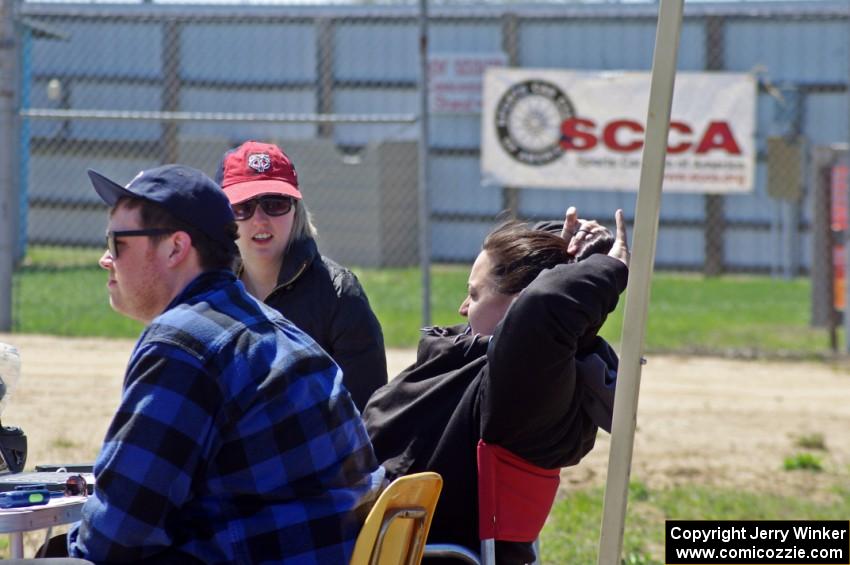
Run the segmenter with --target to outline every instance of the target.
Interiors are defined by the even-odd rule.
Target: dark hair
[[[571,263],[582,260],[595,253],[607,253],[613,245],[613,237],[607,230],[585,246],[577,257],[568,252],[569,243],[558,234],[548,231],[530,228],[527,224],[516,220],[511,220],[498,225],[485,239],[481,249],[487,252],[494,265],[491,273],[497,290],[501,293],[510,295],[518,293],[530,284],[542,271],[563,263]]]
[[[232,269],[236,255],[236,246],[225,246],[211,238],[197,228],[178,219],[165,208],[153,202],[139,198],[122,198],[111,208],[110,215],[122,205],[130,210],[138,209],[142,228],[163,228],[187,232],[191,239],[192,245],[198,252],[200,265],[203,270]],[[227,237],[235,241],[238,237],[238,227],[234,220],[224,227]],[[150,236],[155,241],[160,241],[167,236]]]
[[[531,229],[523,222],[512,220],[499,225],[485,238],[482,249],[487,252],[493,264],[492,274],[496,289],[501,293],[509,295],[518,293],[530,284],[542,270],[570,261],[571,257],[567,251],[569,243],[559,236],[545,231]]]

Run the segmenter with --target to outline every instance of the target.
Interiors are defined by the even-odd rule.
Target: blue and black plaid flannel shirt
[[[197,277],[141,335],[129,362],[120,406],[110,426],[95,465],[96,489],[84,506],[82,520],[69,531],[69,554],[98,562],[129,561],[231,563],[348,563],[360,525],[383,480],[383,468],[378,465],[360,417],[343,386],[338,367],[309,337],[272,310],[250,297],[231,273],[216,270]]]

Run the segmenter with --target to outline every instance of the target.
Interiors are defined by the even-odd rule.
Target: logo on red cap
[[[259,173],[262,173],[268,170],[271,166],[271,159],[269,155],[265,153],[260,153],[258,154],[252,154],[248,156],[248,166]]]

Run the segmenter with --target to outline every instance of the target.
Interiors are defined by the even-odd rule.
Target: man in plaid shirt
[[[107,287],[111,306],[118,312],[147,324],[128,363],[120,406],[110,426],[94,468],[96,489],[83,508],[82,520],[68,533],[68,554],[98,562],[148,561],[154,563],[347,563],[363,519],[384,478],[358,414],[342,383],[339,368],[308,336],[248,294],[229,269],[235,254],[236,227],[227,198],[217,185],[198,170],[176,165],[168,165],[142,172],[124,188],[93,171],[88,172],[97,193],[111,207],[106,250],[99,263],[109,274]]]

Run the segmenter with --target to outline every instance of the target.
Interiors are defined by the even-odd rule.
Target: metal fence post
[[[517,14],[513,13],[507,13],[503,15],[502,24],[502,45],[505,52],[507,54],[509,67],[520,67],[519,54],[519,18]],[[511,217],[517,217],[519,213],[520,201],[520,188],[512,186],[504,186],[502,190],[502,208],[509,213]]]
[[[843,318],[844,340],[843,354],[850,354],[850,283],[848,283],[848,265],[850,265],[850,238],[848,235],[850,228],[844,230],[841,236],[844,246],[844,301]],[[850,198],[850,176],[845,187],[846,198]]]
[[[844,281],[845,289],[845,301],[843,314],[845,329],[844,342],[845,340],[844,353],[850,353],[850,332],[847,331],[848,323],[850,319],[850,304],[847,303],[846,296],[848,286],[848,279],[847,264],[845,263]],[[845,84],[845,95],[848,105],[848,119],[845,143],[844,147],[850,149],[850,60],[848,60],[847,75],[847,81]],[[845,34],[845,38],[848,43],[848,47],[850,47],[850,35]],[[845,157],[845,163],[850,167],[850,159]],[[838,317],[834,309],[830,312],[833,316]],[[850,247],[847,243],[845,238],[845,246]]]
[[[18,45],[15,30],[15,0],[0,0],[0,331],[10,331],[12,327],[12,293],[14,264],[17,253],[17,175],[16,158],[17,140],[16,129]]]
[[[165,21],[163,25],[162,72],[163,83],[162,89],[162,111],[179,111],[180,103],[181,79],[180,75],[181,57],[181,41],[182,23],[175,21]],[[179,161],[179,146],[178,141],[179,125],[172,121],[163,122],[161,137],[161,163],[175,163]]]
[[[812,237],[811,290],[810,294],[811,306],[811,319],[810,324],[814,327],[830,327],[832,322],[834,289],[832,248],[835,244],[831,223],[831,168],[834,161],[834,154],[831,148],[821,146],[812,148],[808,183],[812,192]]]
[[[317,72],[316,95],[316,112],[320,114],[332,114],[334,110],[334,45],[335,23],[333,19],[329,17],[316,18],[316,58]],[[332,138],[334,133],[333,124],[323,123],[318,126],[318,137]]]
[[[704,194],[704,274],[708,276],[716,276],[724,273],[724,236],[726,228],[725,224],[724,197],[719,194]],[[723,70],[725,65],[724,56],[724,18],[716,16],[708,16],[705,23],[706,29],[706,70],[713,71]]]

